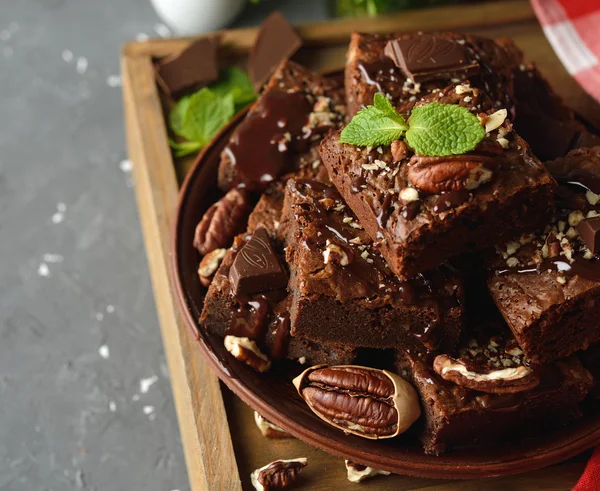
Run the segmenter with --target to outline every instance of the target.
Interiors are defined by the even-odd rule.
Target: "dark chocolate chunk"
[[[274,12],[265,20],[261,26],[254,45],[250,53],[249,68],[249,75],[257,91],[260,90],[271,74],[278,65],[285,60],[290,58],[302,45],[302,40],[294,29],[279,12]]]
[[[217,40],[213,38],[203,38],[193,43],[183,51],[165,58],[158,63],[156,71],[157,81],[163,90],[170,95],[175,95],[184,91],[206,85],[218,79],[218,70],[216,54],[217,48]]]
[[[576,229],[583,241],[593,254],[600,252],[600,217],[594,217],[581,220],[576,227]]]
[[[393,60],[396,65],[402,69],[406,76],[414,82],[420,82],[428,80],[451,78],[456,75],[469,76],[479,72],[479,64],[469,59],[468,54],[464,47],[456,41],[440,38],[430,35],[417,35],[409,38],[389,41],[383,53]]]
[[[580,132],[575,138],[571,146],[572,149],[583,148],[587,148],[596,146],[600,146],[600,136],[590,132]]]
[[[229,274],[229,278],[235,295],[246,295],[286,287],[288,280],[288,276],[272,246],[266,228],[260,227],[254,233],[248,242],[241,248],[232,265]]]

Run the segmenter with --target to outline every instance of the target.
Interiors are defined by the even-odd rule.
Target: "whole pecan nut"
[[[235,236],[244,230],[248,216],[251,210],[251,201],[247,191],[243,189],[232,189],[222,198],[211,206],[205,213],[202,219],[196,227],[193,245],[203,256],[216,249],[229,247]]]
[[[269,421],[256,411],[254,411],[254,417],[255,423],[257,427],[260,431],[262,435],[268,438],[278,439],[285,438],[292,438],[294,437],[278,426],[274,424]]]
[[[199,265],[198,274],[202,285],[208,288],[221,262],[227,253],[227,249],[219,248],[210,252],[203,257]]]
[[[486,366],[478,366],[474,363],[468,363],[443,354],[434,359],[433,368],[443,379],[454,383],[465,388],[493,394],[507,394],[523,392],[535,388],[540,382],[539,376],[531,367],[520,365],[515,367],[492,369]]]
[[[257,491],[266,491],[280,489],[284,489],[290,486],[297,477],[300,472],[308,465],[306,457],[287,460],[278,460],[270,463],[265,466],[255,470],[251,475],[251,483]]]
[[[370,439],[392,438],[407,430],[420,416],[420,407],[418,397],[412,385],[401,377],[388,371],[359,366],[345,365],[330,367],[322,365],[309,368],[292,381],[300,395],[315,414],[331,425],[348,433]]]
[[[491,180],[493,173],[489,165],[492,158],[487,156],[471,155],[459,155],[440,157],[426,156],[414,154],[410,161],[408,168],[408,177],[412,184],[425,193],[438,194],[443,192],[458,191],[465,189],[472,190]]]
[[[240,337],[229,335],[224,337],[224,345],[228,352],[233,355],[236,359],[261,373],[268,371],[271,365],[271,363],[267,356],[261,351],[256,342],[246,337]]]

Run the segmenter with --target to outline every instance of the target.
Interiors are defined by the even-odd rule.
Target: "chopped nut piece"
[[[507,116],[507,109],[501,109],[489,115],[488,115],[485,121],[485,128],[486,134],[500,127],[504,122]]]
[[[496,370],[490,370],[486,367],[476,368],[472,363],[468,365],[459,359],[455,359],[446,355],[438,355],[434,360],[433,369],[444,379],[464,387],[482,392],[498,394],[516,393],[530,390],[538,385],[540,381],[539,376],[529,367],[524,366],[512,367],[513,361],[506,358],[501,359],[503,368]]]
[[[460,85],[456,85],[455,89],[456,94],[463,95],[461,94],[473,92],[473,88],[471,86],[464,84]]]
[[[519,264],[519,260],[517,258],[513,257],[509,257],[506,262],[507,266],[513,268],[511,267],[515,267]]]
[[[334,261],[342,266],[346,266],[350,263],[350,259],[346,251],[336,244],[331,242],[332,241],[327,240],[325,248],[323,252],[324,263],[327,264]]]
[[[255,470],[251,475],[251,482],[256,491],[268,491],[287,488],[292,484],[301,470],[308,465],[306,457],[287,460],[278,460],[270,463],[265,466]]]
[[[198,272],[200,280],[203,286],[208,287],[222,260],[225,256],[227,252],[227,249],[221,248],[212,251],[205,255],[200,262]]]
[[[589,203],[593,206],[597,204],[600,200],[600,195],[597,194],[591,191],[592,190],[587,190],[586,193],[586,198]]]
[[[255,423],[262,435],[268,438],[293,438],[292,436],[281,428],[275,425],[269,421],[261,415],[256,411],[254,411],[254,417]]]
[[[419,200],[419,193],[415,188],[407,187],[405,188],[404,188],[399,192],[399,196],[402,200],[406,202],[410,202]]]
[[[398,162],[402,160],[407,156],[408,150],[408,146],[404,141],[400,140],[394,140],[391,145],[391,151],[392,157],[394,162]]]
[[[506,251],[508,255],[512,255],[517,252],[521,245],[519,242],[509,242],[507,245],[507,251]]]
[[[578,210],[571,212],[568,217],[568,221],[569,225],[573,227],[577,225],[580,221],[584,219],[583,213],[579,210]]]
[[[235,358],[261,373],[265,372],[270,368],[271,363],[267,356],[261,352],[259,348],[255,342],[246,337],[239,337],[228,335],[224,339],[224,345],[228,352],[232,354]]]
[[[383,475],[386,476],[390,475],[390,472],[375,469],[371,467],[365,466],[345,459],[345,464],[347,471],[347,477],[350,482],[355,483],[359,483],[366,479],[379,475]]]

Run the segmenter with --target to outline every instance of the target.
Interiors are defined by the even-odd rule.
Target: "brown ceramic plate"
[[[325,423],[311,412],[295,391],[290,381],[301,369],[299,365],[284,362],[265,374],[260,375],[238,362],[224,350],[222,339],[211,335],[200,329],[198,321],[202,310],[205,290],[200,284],[197,273],[199,255],[192,245],[195,227],[208,207],[217,199],[216,178],[220,154],[231,134],[244,116],[243,112],[236,116],[199,156],[182,187],[173,238],[172,270],[181,311],[192,333],[199,340],[199,349],[212,368],[226,385],[245,402],[264,416],[296,437],[331,454],[395,473],[425,478],[479,478],[521,473],[560,462],[600,443],[600,414],[590,409],[584,418],[574,424],[536,439],[490,447],[455,450],[441,457],[425,455],[415,435],[405,434],[395,439],[374,441],[346,435]]]

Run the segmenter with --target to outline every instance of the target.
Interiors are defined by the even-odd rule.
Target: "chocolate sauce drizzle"
[[[537,264],[500,268],[495,269],[494,274],[498,276],[513,274],[541,274],[548,271],[559,272],[566,276],[576,276],[593,281],[600,282],[600,259],[596,257],[586,260],[580,252],[575,252],[570,262],[563,256],[548,258]],[[585,192],[589,190],[600,195],[600,177],[582,169],[575,169],[565,174],[554,176],[558,182],[557,199],[558,203],[569,207],[570,209],[563,210],[564,218],[566,222],[568,213],[575,209],[584,210],[592,208],[585,197]]]
[[[312,106],[304,92],[289,92],[273,90],[265,93],[260,100],[255,110],[241,123],[232,140],[225,149],[237,171],[238,185],[252,189],[262,189],[287,170],[291,164],[291,155],[308,147],[312,131],[306,127],[309,115],[312,111]]]

